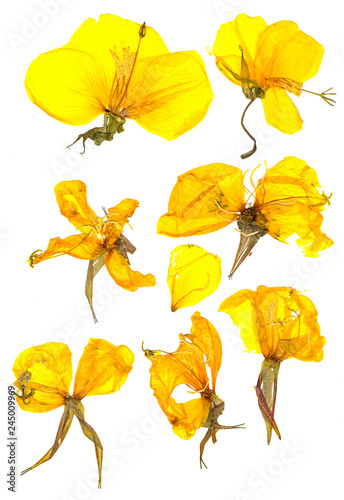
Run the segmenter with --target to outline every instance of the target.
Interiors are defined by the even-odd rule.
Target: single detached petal
[[[287,287],[278,287],[270,288],[260,285],[255,292],[248,290],[243,290],[226,299],[220,306],[220,310],[229,314],[235,325],[240,328],[241,336],[248,351],[255,349],[257,353],[261,351],[265,358],[280,362],[291,357],[304,361],[321,361],[323,357],[323,347],[326,341],[324,337],[320,336],[320,329],[317,319],[317,312],[312,302],[293,288]]]
[[[82,355],[79,362],[74,384],[73,397],[81,400],[86,396],[106,394],[111,394],[120,389],[127,379],[128,375],[132,369],[132,365],[134,361],[134,356],[130,349],[124,345],[116,346],[102,339],[97,339],[91,338]]]
[[[104,248],[100,243],[99,239],[92,233],[77,234],[79,235],[70,236],[64,239],[57,237],[50,240],[46,251],[39,253],[34,252],[29,259],[30,265],[35,265],[45,260],[62,255],[69,255],[80,259],[91,260],[97,258],[104,252]]]
[[[322,59],[324,51],[324,47],[310,36],[301,31],[296,23],[289,21],[280,21],[269,26],[258,36],[255,61],[256,66],[266,79],[275,78],[279,80],[287,79],[302,83],[316,75],[319,69]],[[274,84],[279,83],[275,81]]]
[[[123,105],[129,118],[135,119],[138,124],[148,131],[168,140],[173,140],[196,126],[205,116],[213,98],[213,94],[203,61],[196,51],[186,51],[162,55],[156,58],[144,59],[136,63],[128,94],[123,101]]]
[[[226,226],[237,219],[240,212],[245,207],[245,193],[243,183],[243,175],[241,169],[220,163],[216,163],[196,168],[187,172],[180,176],[171,194],[168,207],[168,213],[159,218],[157,232],[167,236],[176,237],[210,233]]]
[[[23,410],[31,412],[45,412],[50,411],[63,405],[65,399],[69,394],[69,388],[72,378],[71,353],[67,345],[55,342],[51,342],[39,346],[31,347],[23,351],[16,359],[13,368],[13,372],[16,378],[15,386],[22,392],[16,399],[18,404]]]
[[[170,262],[168,272],[167,281],[171,296],[171,310],[176,311],[181,308],[195,305],[208,296],[215,292],[219,285],[221,280],[221,259],[217,256],[209,253],[205,250],[195,245],[182,245],[175,248],[171,253]]]
[[[233,83],[240,85],[254,82],[258,85],[264,85],[264,77],[260,74],[255,66],[254,62],[257,50],[257,40],[267,27],[266,22],[260,17],[250,17],[245,14],[239,14],[235,20],[222,25],[218,31],[212,52],[216,57],[216,63],[221,72]],[[242,56],[249,67],[249,75],[242,75]]]
[[[316,172],[303,161],[295,157],[287,157],[267,171],[263,178],[259,182],[256,191],[255,206],[261,206],[261,212],[255,219],[256,223],[273,237],[283,242],[294,233],[300,236],[296,243],[302,248],[305,255],[311,257],[316,257],[320,251],[329,247],[334,243],[321,230],[323,218],[321,214],[326,203],[329,203],[329,199],[324,193],[320,194],[317,188],[320,186]]]
[[[93,227],[98,219],[97,215],[94,212],[89,206],[87,202],[87,189],[85,184],[79,180],[73,181],[63,181],[57,184],[54,189],[56,199],[60,209],[61,214],[67,218],[76,228],[83,232],[89,233],[91,228]]]
[[[265,116],[267,123],[283,133],[292,134],[301,130],[303,125],[303,121],[295,105],[284,89],[276,87],[271,87],[265,94],[264,98],[262,98],[262,102]]]
[[[132,270],[127,260],[115,249],[106,254],[104,262],[107,269],[110,275],[119,286],[129,291],[135,291],[141,287],[155,286],[156,282],[155,277],[151,274],[144,275],[139,272]]]

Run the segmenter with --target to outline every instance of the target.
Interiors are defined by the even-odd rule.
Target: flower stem
[[[254,144],[252,149],[249,151],[241,155],[241,159],[245,159],[249,157],[255,153],[257,149],[256,142],[255,138],[252,136],[246,128],[244,124],[244,118],[247,111],[256,98],[257,97],[253,97],[248,104],[245,109],[242,116],[241,121],[241,125],[244,130],[249,137],[250,137]]]
[[[280,432],[274,419],[274,415],[277,392],[277,383],[280,363],[270,359],[265,359],[262,364],[261,371],[258,378],[256,389],[256,393],[258,400],[258,404],[266,425],[267,431],[267,441],[269,445],[273,428],[280,440],[281,438]]]

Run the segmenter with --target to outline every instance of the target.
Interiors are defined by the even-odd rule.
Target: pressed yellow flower
[[[323,359],[323,347],[327,341],[320,334],[320,327],[317,321],[317,311],[310,299],[291,287],[271,287],[259,286],[256,292],[246,289],[240,291],[226,299],[220,306],[219,311],[228,313],[235,325],[240,329],[241,337],[248,352],[263,354],[264,359],[256,388],[259,407],[264,418],[267,430],[267,440],[270,444],[272,429],[281,438],[274,416],[277,390],[277,383],[280,363],[286,359],[293,358],[303,361],[313,361],[318,362]]]
[[[104,115],[104,127],[96,127],[78,136],[77,140],[82,139],[85,152],[85,141],[89,138],[99,145],[104,141],[111,141],[116,133],[122,132],[126,119],[133,119],[146,130],[168,140],[173,140],[196,126],[205,116],[212,100],[213,95],[202,59],[196,51],[187,51],[170,53],[163,41],[153,28],[130,21],[110,14],[100,16],[98,22],[91,18],[87,19],[74,34],[69,43],[58,49],[42,54],[32,62],[27,72],[25,81],[26,89],[31,101],[52,117],[64,123],[77,126],[89,123],[100,115]]]
[[[155,277],[150,274],[144,275],[136,271],[131,270],[128,253],[133,254],[136,249],[122,233],[123,229],[139,204],[137,200],[125,199],[114,207],[108,209],[103,217],[98,217],[87,204],[86,186],[82,181],[76,180],[74,181],[63,181],[57,184],[54,190],[61,214],[67,218],[81,233],[62,239],[58,237],[50,240],[46,251],[37,250],[31,254],[28,261],[31,267],[45,260],[62,255],[68,255],[81,259],[89,260],[85,291],[95,322],[97,321],[93,308],[92,298],[93,294],[93,279],[104,264],[113,280],[121,287],[129,291],[135,291],[140,287],[155,286],[156,282]]]
[[[292,134],[301,130],[303,122],[296,107],[286,92],[299,97],[303,91],[317,95],[330,105],[334,105],[335,101],[328,96],[336,95],[330,92],[332,88],[320,93],[311,92],[303,88],[303,83],[316,75],[319,69],[324,51],[324,47],[310,36],[301,31],[295,23],[290,21],[281,21],[268,26],[261,17],[250,17],[245,14],[239,14],[236,19],[221,26],[217,34],[212,51],[216,58],[216,64],[220,71],[233,83],[241,86],[245,97],[250,100],[242,116],[241,124],[245,131],[254,142],[254,146],[252,150],[242,155],[243,159],[252,155],[256,150],[256,142],[253,136],[248,132],[243,123],[244,117],[248,108],[257,98],[261,98],[267,123],[283,133]]]
[[[171,252],[170,262],[168,272],[167,281],[171,296],[171,310],[174,312],[181,308],[195,305],[216,291],[221,281],[221,260],[218,256],[214,255],[195,245],[180,245]]]
[[[309,167],[306,162],[295,157],[287,157],[268,170],[255,186],[252,179],[253,171],[250,179],[252,188],[244,187],[244,175],[239,168],[219,163],[202,166],[189,171],[180,176],[171,194],[168,207],[168,213],[159,218],[157,233],[172,237],[176,237],[207,234],[223,228],[236,220],[240,234],[240,245],[230,274],[230,278],[263,235],[267,234],[286,244],[286,239],[295,234],[299,236],[297,243],[308,257],[317,257],[319,252],[331,246],[333,242],[320,230],[323,219],[321,214],[330,197],[318,191],[319,183],[315,170]]]
[[[205,465],[202,459],[205,444],[211,437],[214,444],[216,440],[216,433],[221,429],[242,428],[242,424],[235,426],[225,426],[218,424],[217,420],[224,410],[225,403],[215,394],[215,386],[218,372],[222,362],[222,346],[220,338],[214,326],[197,312],[191,317],[192,323],[191,334],[179,335],[180,344],[176,352],[170,353],[163,351],[144,350],[145,355],[152,363],[150,370],[151,376],[150,385],[159,404],[172,426],[174,433],[181,438],[186,440],[191,438],[201,426],[208,429],[200,445],[200,466]],[[174,389],[180,385],[184,385],[190,389],[192,394],[200,396],[187,402],[177,403],[173,396]],[[210,368],[211,378],[207,374],[206,364]]]
[[[34,465],[21,473],[23,474],[33,469],[52,458],[61,445],[68,432],[74,416],[78,419],[84,435],[94,443],[95,447],[99,476],[98,486],[101,487],[101,479],[103,452],[103,447],[95,430],[85,421],[82,400],[85,396],[111,394],[119,390],[126,380],[134,362],[134,355],[127,346],[121,345],[117,347],[104,340],[91,338],[79,361],[74,384],[73,395],[69,395],[69,389],[72,379],[71,353],[67,345],[55,342],[48,343],[26,349],[18,356],[14,363],[13,371],[17,381],[13,384],[20,390],[16,395],[16,400],[21,409],[35,413],[47,412],[63,406],[64,410],[54,443],[47,453]]]

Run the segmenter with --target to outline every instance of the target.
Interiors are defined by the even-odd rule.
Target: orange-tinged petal
[[[115,221],[123,227],[127,224],[129,219],[134,213],[139,204],[137,200],[127,198],[123,200],[118,204],[114,207],[108,209],[109,216],[108,219],[110,221]]]
[[[33,266],[45,260],[62,255],[69,255],[80,259],[91,260],[101,255],[105,250],[103,246],[100,243],[99,239],[92,233],[87,234],[83,233],[62,239],[58,237],[50,239],[47,250],[41,253],[34,252],[29,259],[30,265]]]
[[[32,62],[26,74],[25,83],[26,90],[31,101],[49,115],[62,122],[71,125],[81,125],[91,122],[98,116],[106,112],[111,88],[105,78],[102,68],[92,55],[80,50],[65,47],[42,54]]]
[[[87,202],[87,189],[85,184],[79,180],[72,181],[63,181],[57,184],[54,189],[56,199],[60,209],[61,214],[67,218],[76,228],[83,232],[90,233],[90,226],[94,226],[98,218],[94,212],[89,206]]]
[[[55,342],[51,342],[39,346],[31,347],[23,351],[16,359],[13,368],[13,372],[16,378],[15,386],[22,392],[16,397],[19,406],[25,411],[34,412],[45,412],[50,411],[63,405],[65,399],[69,394],[69,388],[72,378],[71,353],[67,345]],[[20,395],[25,397],[20,398]]]
[[[102,339],[97,339],[91,338],[82,355],[79,362],[74,384],[73,397],[81,400],[86,396],[106,394],[111,394],[120,389],[127,379],[128,375],[132,369],[132,365],[134,361],[134,356],[130,349],[124,345],[116,346]]]
[[[188,341],[187,337],[181,334],[179,349],[173,353],[158,354],[148,357],[152,363],[150,371],[151,375],[151,379],[150,384],[161,408],[168,418],[173,427],[175,433],[184,439],[188,439],[192,437],[198,428],[202,426],[206,421],[211,407],[211,402],[210,398],[201,398],[184,403],[177,403],[172,396],[173,391],[177,386],[185,384],[192,391],[201,391],[207,387],[209,382],[204,363],[204,355],[199,347]]]
[[[213,98],[213,93],[205,69],[203,61],[196,51],[185,51],[160,56],[147,60],[137,61],[127,97],[123,101],[123,106],[127,111],[129,118],[135,119],[138,124],[148,131],[168,140],[173,140],[196,126],[205,116]]]
[[[211,254],[205,250],[195,245],[182,245],[175,248],[171,253],[170,262],[168,271],[167,280],[171,296],[171,310],[175,311],[181,308],[195,305],[208,296],[215,292],[219,285],[221,280],[221,260],[218,256]]]
[[[240,14],[232,21],[222,25],[218,31],[212,52],[216,57],[216,63],[221,72],[233,83],[240,85],[243,83],[247,83],[246,76],[242,75],[242,53],[239,46],[242,48],[244,58],[249,68],[249,79],[261,86],[264,86],[264,77],[260,74],[255,66],[254,61],[257,49],[257,41],[259,36],[267,27],[266,22],[260,17],[250,17],[245,14]],[[246,81],[241,81],[243,76]]]
[[[264,98],[262,100],[266,122],[281,132],[289,134],[294,134],[302,129],[303,122],[295,105],[284,89],[275,87],[271,87],[265,94]]]
[[[191,342],[199,347],[205,356],[206,362],[211,369],[212,387],[213,391],[215,391],[215,386],[218,372],[221,366],[222,360],[222,347],[221,340],[217,331],[213,325],[205,318],[201,316],[199,312],[195,312],[191,319],[192,321],[191,334],[185,336],[191,340]]]
[[[129,291],[136,291],[138,288],[143,287],[155,286],[156,282],[155,277],[151,274],[144,275],[139,272],[132,270],[127,260],[115,249],[106,254],[104,262],[107,269],[110,275],[119,286]]]
[[[262,74],[268,79],[272,77],[283,78],[287,78],[302,83],[316,75],[319,69],[322,59],[324,51],[324,47],[310,36],[301,31],[296,23],[289,21],[280,21],[267,27],[265,31],[260,34],[257,41],[257,54],[255,58],[255,64]]]
[[[245,207],[245,193],[243,185],[243,175],[241,169],[220,163],[216,163],[196,168],[187,172],[180,176],[171,194],[168,207],[168,213],[159,218],[157,232],[167,236],[176,237],[210,233],[226,226],[237,219],[240,211]]]
[[[326,341],[324,337],[320,336],[320,329],[317,319],[317,312],[312,302],[293,288],[285,287],[278,287],[270,288],[260,285],[255,292],[248,290],[243,290],[226,299],[220,306],[220,310],[229,314],[234,322],[240,329],[245,345],[249,351],[255,348],[256,352],[261,352],[266,359],[270,358],[278,362],[292,357],[304,361],[321,361],[323,357],[323,347]],[[258,342],[261,350],[257,349]]]
[[[324,194],[320,194],[317,188],[320,186],[315,170],[309,167],[306,162],[295,157],[287,157],[267,171],[263,178],[259,182],[256,191],[255,207],[261,205],[261,213],[255,219],[258,225],[273,237],[283,242],[294,233],[300,236],[296,243],[302,247],[306,256],[316,257],[320,251],[329,247],[334,243],[320,230],[323,218],[320,212],[324,210],[324,205],[330,200]]]

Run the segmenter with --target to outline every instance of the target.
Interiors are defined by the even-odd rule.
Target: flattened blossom
[[[128,254],[133,254],[136,249],[122,233],[123,229],[139,204],[136,200],[126,199],[107,211],[103,217],[98,217],[88,205],[86,194],[86,185],[80,180],[75,181],[62,181],[55,186],[55,193],[61,214],[69,220],[81,234],[70,236],[64,239],[54,238],[50,240],[47,250],[43,252],[39,250],[32,253],[28,261],[31,267],[45,260],[59,256],[66,255],[90,261],[87,275],[85,292],[95,321],[97,321],[93,308],[93,279],[105,263],[105,265],[110,275],[119,286],[129,291],[135,291],[140,287],[156,286],[155,276],[150,274],[144,275],[131,269]]]
[[[303,361],[311,361],[320,362],[323,358],[323,347],[327,341],[320,334],[320,327],[317,320],[317,311],[312,301],[293,288],[287,287],[271,287],[259,286],[256,291],[242,290],[226,299],[220,306],[219,311],[227,313],[235,324],[240,330],[241,337],[248,352],[263,353],[264,359],[256,388],[259,407],[265,421],[267,432],[268,444],[270,444],[272,428],[281,439],[281,436],[274,418],[279,368],[282,361],[293,358]]]
[[[216,58],[216,64],[219,70],[233,83],[241,86],[245,97],[250,100],[243,114],[241,122],[243,128],[254,143],[253,149],[240,157],[244,159],[252,155],[256,150],[256,141],[243,124],[243,120],[248,108],[257,98],[261,98],[267,123],[283,133],[292,134],[302,129],[303,122],[296,107],[286,92],[299,97],[303,91],[317,95],[330,105],[334,105],[335,101],[329,96],[336,95],[330,92],[332,88],[320,93],[311,92],[303,88],[303,83],[316,75],[319,69],[324,51],[324,47],[310,36],[301,31],[295,22],[288,21],[280,21],[268,26],[261,17],[250,17],[245,14],[239,14],[236,19],[221,26],[217,34],[212,51]]]
[[[222,346],[220,338],[215,327],[197,312],[191,317],[192,323],[191,334],[179,334],[180,345],[174,353],[144,349],[144,355],[153,363],[150,370],[151,376],[150,385],[159,404],[172,426],[174,433],[183,439],[190,439],[201,426],[208,429],[200,445],[200,465],[204,464],[202,457],[205,444],[211,438],[215,444],[217,431],[221,429],[240,428],[243,424],[236,426],[223,426],[218,424],[217,420],[224,410],[224,402],[215,393],[216,378],[222,362]],[[191,390],[191,394],[196,394],[200,397],[179,403],[173,398],[173,391],[182,384]],[[210,368],[211,378],[207,374],[206,365]]]
[[[84,147],[87,139],[92,139],[97,146],[104,141],[112,141],[114,134],[125,131],[123,125],[127,119],[133,119],[144,129],[168,140],[173,140],[196,126],[205,116],[212,100],[213,95],[203,62],[197,51],[189,51],[170,53],[163,41],[153,28],[130,21],[111,14],[100,15],[98,22],[89,17],[74,34],[68,44],[58,49],[42,54],[32,62],[27,72],[25,82],[26,89],[31,101],[53,118],[70,125],[81,125],[89,123],[100,115],[104,115],[104,127],[96,127],[78,136],[77,141],[82,139]]]
[[[128,347],[121,345],[117,347],[102,339],[91,338],[82,355],[79,362],[74,384],[73,396],[69,394],[69,388],[72,378],[71,352],[65,344],[52,342],[26,349],[16,358],[13,369],[16,380],[14,384],[19,390],[16,394],[16,400],[21,409],[35,413],[50,411],[64,405],[64,410],[53,446],[49,450],[37,463],[22,472],[23,474],[33,469],[52,458],[60,447],[68,432],[74,416],[78,419],[84,435],[94,443],[96,454],[99,475],[98,486],[101,487],[103,448],[97,433],[84,419],[85,410],[81,401],[85,396],[111,394],[120,389],[126,380],[134,362],[134,356]]]

